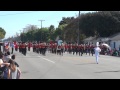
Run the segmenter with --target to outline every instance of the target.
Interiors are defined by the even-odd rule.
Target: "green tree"
[[[52,34],[54,33],[55,29],[54,25],[50,25],[49,30],[50,38],[52,38]]]
[[[89,13],[85,14],[81,14],[81,15],[82,16],[78,17],[69,23],[64,29],[65,36],[65,40],[70,41],[76,41],[78,38],[78,31],[80,26],[80,41],[83,38],[91,36],[102,37],[108,37],[116,33],[120,32],[120,11],[100,11],[98,12]]]
[[[72,21],[76,18],[72,17],[62,17],[62,19],[59,23],[59,25],[62,25],[71,23],[71,21]]]
[[[87,36],[95,36],[99,37],[99,36],[103,37],[107,37],[118,32],[120,32],[120,26],[119,28],[120,24],[120,20],[119,22],[120,18],[120,12],[106,11],[101,11],[96,13],[89,13],[80,18],[80,27]]]
[[[28,32],[24,33],[21,34],[21,40],[24,41],[48,41],[49,37],[49,29],[48,28],[36,29],[36,28],[32,30],[28,30]]]
[[[3,39],[5,36],[6,35],[6,31],[2,28],[0,26],[0,39]]]

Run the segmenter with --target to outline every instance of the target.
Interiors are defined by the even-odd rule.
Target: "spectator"
[[[9,60],[10,64],[8,72],[8,79],[20,79],[21,72],[19,68],[18,69],[13,60]]]
[[[15,55],[12,55],[11,58],[14,62],[17,67],[19,67],[19,65],[15,60]]]
[[[2,59],[3,59],[3,55],[0,51],[0,79],[7,79],[7,73],[6,75],[7,71],[7,67],[11,64],[7,63],[4,63]]]
[[[0,68],[4,67],[5,65],[9,65],[9,63],[4,63],[3,60],[3,54],[4,53],[0,52]]]
[[[3,57],[4,62],[8,62],[11,58],[9,50],[8,53],[7,51],[4,55],[4,59]]]
[[[5,52],[8,52],[9,50],[9,44],[8,44],[4,46]]]

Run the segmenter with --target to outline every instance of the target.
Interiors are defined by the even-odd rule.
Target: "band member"
[[[70,55],[72,52],[72,44],[69,44],[68,47],[68,51]]]
[[[53,52],[55,55],[55,44],[54,42],[52,49],[53,47]]]
[[[61,49],[61,54],[63,57],[64,48],[64,44],[62,42]]]
[[[94,49],[95,51],[96,62],[98,65],[99,53],[101,52],[101,48],[100,50],[99,46],[97,41],[96,46]]]
[[[18,51],[18,43],[15,43],[15,51]]]
[[[35,44],[36,43],[33,43],[33,51],[34,53],[36,49]]]
[[[78,44],[75,45],[75,51],[77,56],[78,50]]]
[[[57,43],[55,43],[54,46],[54,52],[56,55],[57,49]]]
[[[49,49],[50,47],[50,53],[52,53],[52,44],[50,43]]]
[[[76,45],[72,44],[72,50],[74,56],[75,50],[75,46]]]
[[[78,51],[80,57],[81,51],[81,45],[78,45]]]
[[[88,50],[88,45],[86,43],[85,48],[85,52],[87,56]]]
[[[22,55],[24,50],[23,49],[23,43],[22,41],[21,47],[21,51]]]
[[[45,57],[46,49],[46,44],[44,43],[42,43],[42,53]]]
[[[91,49],[91,45],[89,43],[88,47],[88,51],[90,57]]]
[[[42,45],[43,44],[39,43],[39,53],[42,54]]]
[[[21,54],[22,50],[22,42],[20,42],[19,47],[19,51]]]
[[[84,51],[84,46],[85,45],[81,44],[81,57],[83,55]]]
[[[28,44],[28,51],[30,51],[31,46],[32,46],[30,41]]]
[[[57,56],[58,54],[61,55],[61,46],[59,44],[57,47]]]
[[[94,52],[94,48],[95,48],[93,44],[91,46],[91,53],[93,57]]]
[[[86,53],[86,46],[87,45],[83,44],[84,49],[83,52],[84,53]]]
[[[23,46],[23,53],[26,57],[27,49],[27,45],[24,41]]]
[[[24,54],[24,49],[25,47],[24,42],[22,42],[21,49],[22,54]]]
[[[15,47],[14,42],[13,41],[11,44],[12,51],[11,53],[12,55]]]
[[[37,41],[35,44],[35,51],[37,54]]]
[[[39,43],[37,43],[36,46],[36,51],[39,55]]]
[[[52,46],[52,53],[54,53],[54,44],[52,44],[51,48]]]
[[[65,48],[64,53],[67,52],[68,52],[68,45],[66,44],[65,43],[64,48]]]

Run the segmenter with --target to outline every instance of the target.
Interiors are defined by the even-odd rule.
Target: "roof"
[[[83,40],[86,41],[94,41],[92,40],[101,41],[108,41],[110,39],[106,37],[98,37],[100,38],[93,37],[89,37]]]
[[[120,33],[117,33],[112,35],[108,38],[112,38],[116,36],[120,35]]]
[[[110,38],[105,37],[101,37],[96,40],[100,41],[105,42],[110,40]]]
[[[89,37],[83,40],[84,41],[91,41],[95,40],[100,41],[109,41],[110,40],[115,41],[116,39],[116,41],[120,40],[120,33],[116,33],[118,34],[115,34],[109,37],[100,37],[96,39],[95,37]]]
[[[118,34],[115,34],[111,36],[110,35],[110,40],[113,40],[111,41],[116,40],[120,40],[120,33],[116,33]]]
[[[118,40],[116,41],[120,40],[120,35],[116,36],[110,39],[110,40],[114,41],[112,40]]]
[[[84,41],[91,41],[95,39],[95,37],[89,37],[83,40]]]

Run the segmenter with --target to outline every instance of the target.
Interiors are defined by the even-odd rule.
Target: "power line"
[[[10,14],[0,15],[0,16],[4,16],[15,15],[21,14],[32,13],[37,12],[39,11],[35,11],[31,12],[27,12],[19,13]]]

